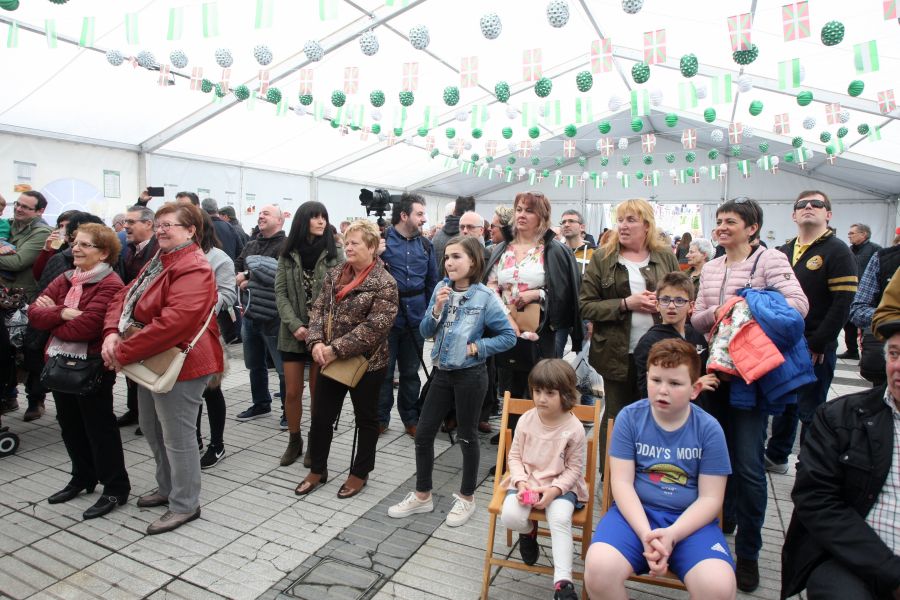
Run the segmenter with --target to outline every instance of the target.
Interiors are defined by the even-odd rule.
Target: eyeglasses
[[[135,223],[142,222],[152,222],[151,220],[143,219],[137,219],[139,220],[131,219],[125,219],[125,220],[121,222],[125,225],[134,225]]]
[[[678,308],[682,308],[691,301],[686,298],[680,297],[676,297],[662,296],[657,299],[658,304],[661,306],[668,306],[674,304]]]
[[[814,208],[827,208],[826,204],[823,200],[813,199],[803,199],[796,202],[794,206],[794,210],[799,210],[805,208],[810,205]]]
[[[742,196],[734,198],[733,202],[740,204],[748,203],[752,200],[749,197],[745,196]]]
[[[76,248],[98,248],[98,246],[97,245],[84,242],[75,241],[70,244],[70,245],[73,249]]]
[[[18,201],[14,201],[14,207],[19,208],[30,211],[34,211],[38,210],[36,206],[32,207],[24,204]]]
[[[167,231],[173,227],[186,227],[188,226],[178,223],[159,223],[155,225],[154,229],[158,230],[161,229]]]
[[[560,221],[560,225],[573,224],[581,224],[581,221],[574,219],[565,219]]]
[[[483,229],[485,227],[482,225],[474,225],[460,224],[458,228],[462,231],[479,229]]]

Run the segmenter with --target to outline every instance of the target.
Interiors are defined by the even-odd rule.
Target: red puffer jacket
[[[54,302],[56,306],[45,308],[29,305],[28,317],[30,324],[36,329],[49,331],[54,336],[64,341],[73,342],[88,342],[88,354],[99,355],[101,349],[103,336],[104,316],[110,303],[123,286],[121,279],[115,272],[111,272],[97,283],[84,285],[78,309],[82,311],[81,315],[71,320],[63,320],[61,316],[65,298],[72,285],[64,273],[55,278],[40,295],[47,296]]]
[[[206,258],[195,243],[176,251],[160,255],[164,269],[143,293],[133,311],[132,319],[145,325],[143,329],[120,343],[116,351],[116,358],[123,365],[140,361],[173,346],[185,348],[199,331],[217,300],[217,290],[213,272]],[[223,371],[223,351],[219,341],[219,331],[214,317],[188,356],[177,381],[184,381]],[[106,315],[103,337],[118,332],[118,325],[127,291],[138,281],[137,277],[132,284],[122,289],[114,298]]]

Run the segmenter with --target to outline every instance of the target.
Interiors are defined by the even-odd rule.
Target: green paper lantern
[[[767,142],[763,142],[758,145],[758,147],[760,152],[764,154],[768,153],[769,149],[769,145]]]
[[[455,106],[459,102],[460,98],[460,94],[459,89],[455,86],[449,86],[444,89],[443,95],[443,99],[445,103],[449,106]]]
[[[695,152],[691,151],[685,154],[685,158],[686,162],[691,163],[695,162],[696,156]]]
[[[642,170],[638,170],[635,174],[635,178],[639,180],[643,179],[644,173]]]
[[[693,167],[688,167],[686,170],[686,175],[689,177],[693,177],[695,173],[695,171]]]
[[[512,165],[516,163],[516,157],[514,156],[509,156],[508,159],[507,158],[509,164]]]
[[[550,176],[550,172],[549,169],[543,169],[541,173],[542,177],[546,178]]]
[[[628,166],[630,163],[630,159],[631,157],[626,155],[621,158],[623,166]]]
[[[645,165],[651,165],[653,162],[653,157],[651,154],[648,154],[644,155],[642,160]]]
[[[584,168],[588,160],[583,156],[578,158],[578,163],[580,167]]]
[[[411,106],[414,102],[414,95],[412,91],[401,91],[399,94],[399,99],[401,106],[406,107]]]
[[[631,127],[634,132],[640,132],[643,127],[643,120],[639,117],[634,117],[631,122]]]
[[[370,101],[373,106],[374,107],[378,108],[383,106],[385,102],[385,95],[383,91],[375,89],[370,94]]]
[[[471,134],[474,139],[479,139],[483,136],[483,132],[480,128],[476,128],[472,130]]]
[[[802,137],[798,136],[797,136],[792,139],[792,145],[794,148],[798,148],[802,147],[804,142]]]
[[[759,100],[752,100],[749,106],[749,113],[753,116],[757,116],[762,113],[763,107],[763,102]]]
[[[536,126],[531,126],[528,131],[528,134],[531,139],[535,139],[539,137],[540,133],[540,129]]]
[[[424,126],[420,126],[417,130],[417,134],[421,137],[426,137],[428,133],[428,128]]]
[[[274,87],[270,87],[267,91],[266,96],[267,101],[274,104],[278,104],[282,99],[282,93],[278,88]]]
[[[541,159],[540,158],[535,156],[531,158],[531,164],[535,166],[539,165]]]
[[[353,124],[351,124],[350,127],[351,131],[358,131],[361,129],[360,126]]]
[[[598,129],[602,134],[606,134],[610,132],[611,128],[611,125],[609,121],[605,120],[601,121],[598,125]]]
[[[708,108],[704,110],[704,118],[707,123],[711,123],[715,121],[717,114],[715,108]]]
[[[20,3],[19,0],[2,0],[0,3],[0,8],[9,11],[14,11],[18,9]]]
[[[731,156],[736,157],[740,156],[742,152],[742,148],[739,144],[735,144],[730,147],[730,150]]]
[[[470,158],[471,162],[476,163],[480,158],[479,154],[475,153],[473,153]]]
[[[578,90],[583,93],[588,91],[592,88],[593,84],[593,77],[590,71],[585,70],[580,72],[576,75],[576,85]]]
[[[235,96],[238,100],[243,101],[249,98],[250,94],[250,90],[248,86],[244,85],[240,85],[234,88],[233,92]]]
[[[455,137],[456,133],[455,129],[451,127],[449,127],[445,129],[445,134],[448,139],[452,139]]]
[[[495,158],[489,155],[485,157],[485,162],[489,164],[493,162]]]
[[[209,93],[214,89],[214,84],[208,79],[203,79],[201,83],[201,91],[204,93]]]
[[[566,126],[564,131],[566,136],[571,138],[576,136],[577,134],[577,128],[574,124],[570,124]]]
[[[299,100],[300,104],[304,106],[308,106],[312,104],[313,100],[313,96],[310,94],[299,94]]]
[[[745,50],[735,50],[733,53],[733,60],[740,65],[748,65],[755,61],[758,57],[759,51],[757,45],[751,43],[750,48]]]
[[[830,141],[831,137],[830,133],[826,131],[822,131],[819,137],[819,138],[822,143],[826,143]]]
[[[825,149],[827,155],[834,155],[836,151],[836,149],[834,145],[827,145]]]
[[[861,135],[866,135],[869,133],[870,129],[868,125],[866,124],[860,124],[857,128],[857,132]]]
[[[397,137],[402,137],[404,132],[403,128],[401,127],[395,127],[393,130],[393,134]]]
[[[789,152],[784,155],[784,160],[789,163],[793,163],[795,158],[794,153],[790,152]]]
[[[495,86],[495,95],[500,102],[507,102],[509,99],[511,94],[510,91],[510,86],[505,81],[499,81]]]
[[[226,92],[224,87],[221,83],[217,83],[215,86],[215,92],[216,96],[220,97],[220,98],[225,96]]]
[[[534,90],[537,96],[543,98],[549,96],[552,90],[552,82],[549,78],[543,77],[537,81],[534,87]]]
[[[331,102],[334,107],[341,107],[345,104],[346,100],[346,96],[344,92],[340,90],[334,90],[331,96]]]
[[[437,149],[433,149],[430,154],[431,158],[434,158],[438,156],[439,154],[439,150]]]
[[[713,160],[717,159],[719,155],[719,151],[716,148],[709,150],[708,155],[709,160]]]
[[[697,57],[692,53],[681,56],[680,63],[680,70],[682,75],[687,78],[691,78],[697,74],[699,65]]]
[[[607,166],[609,162],[609,158],[605,156],[604,156],[600,158],[600,160],[601,166],[605,167]]]
[[[833,46],[839,44],[843,40],[845,32],[845,27],[840,21],[830,21],[824,25],[821,31],[821,39],[823,44],[827,46]]]
[[[381,130],[381,125],[377,123],[374,124],[370,126],[371,132],[377,135],[380,134]]]
[[[674,163],[674,162],[676,158],[674,153],[666,153],[665,155],[665,159],[667,163]]]
[[[563,157],[559,156],[557,156],[554,160],[555,164],[557,167],[561,167],[563,165],[564,161]]]
[[[665,121],[668,127],[674,127],[678,122],[679,118],[676,114],[672,113],[667,113],[665,116]]]
[[[845,137],[848,133],[848,129],[845,127],[840,127],[837,132],[837,138],[841,138]]]
[[[511,138],[513,134],[513,130],[509,127],[504,127],[501,132],[504,139],[509,139]]]
[[[852,80],[848,87],[848,93],[850,96],[857,97],[863,93],[864,89],[864,82],[860,80]]]
[[[633,79],[637,84],[642,84],[647,82],[650,77],[650,66],[643,62],[634,64],[631,71]]]
[[[340,127],[340,122],[336,119],[332,119],[329,123],[331,127],[335,129],[339,127]]]
[[[798,105],[802,106],[806,106],[810,104],[813,100],[813,96],[812,92],[808,91],[803,91],[797,94],[796,98]]]

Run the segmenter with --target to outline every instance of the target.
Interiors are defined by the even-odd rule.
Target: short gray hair
[[[495,208],[494,213],[498,218],[500,222],[503,226],[509,225],[512,221],[514,213],[512,208],[504,205],[500,205]]]
[[[871,238],[871,229],[868,225],[860,223],[856,223],[850,226],[857,228],[859,232],[865,234],[867,240]]]
[[[704,238],[697,238],[691,241],[690,247],[696,247],[698,251],[706,256],[707,261],[712,260],[715,256],[715,250],[712,245],[710,241]]]
[[[574,215],[578,218],[578,222],[583,225],[584,221],[580,212],[574,209],[568,209],[562,213],[561,217],[564,217],[568,215]]]
[[[135,212],[140,214],[139,220],[144,221],[151,222],[151,223],[155,221],[155,214],[153,210],[145,206],[137,205],[133,205],[126,210],[129,212]]]
[[[213,198],[207,197],[202,200],[201,204],[201,208],[205,211],[210,214],[218,214],[218,207],[217,203]]]

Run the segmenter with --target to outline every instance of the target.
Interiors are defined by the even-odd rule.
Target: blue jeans
[[[829,388],[833,379],[836,363],[836,347],[827,349],[824,353],[824,361],[813,366],[816,381],[805,386],[799,391],[797,404],[788,405],[782,415],[772,418],[772,433],[766,449],[766,454],[771,461],[777,464],[785,464],[793,448],[799,420],[802,424],[800,440],[802,446],[807,428],[812,422],[816,409],[826,402]]]
[[[251,318],[244,317],[241,329],[245,366],[249,371],[252,401],[254,405],[271,405],[271,397],[268,387],[268,369],[266,359],[267,355],[271,357],[278,374],[281,398],[284,399],[284,382],[283,367],[280,353],[277,348],[277,327],[271,330],[264,325],[258,324]]]
[[[728,479],[724,507],[724,514],[726,519],[737,523],[738,529],[735,541],[735,552],[738,557],[750,560],[758,560],[759,552],[762,546],[761,530],[764,522],[767,500],[767,482],[764,458],[764,448],[768,415],[764,411],[757,409],[749,410],[739,409],[727,406],[727,419],[726,438],[732,465],[732,474]]]
[[[392,327],[388,337],[389,353],[386,376],[381,388],[378,403],[378,421],[386,426],[390,421],[390,413],[394,403],[393,390],[393,378],[395,367],[399,372],[399,384],[397,398],[398,411],[404,426],[416,425],[421,411],[421,405],[419,401],[420,381],[418,373],[420,366],[419,356],[423,349],[424,341],[417,327],[405,328]]]

